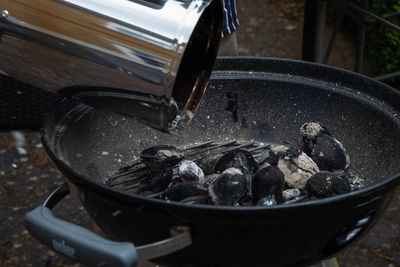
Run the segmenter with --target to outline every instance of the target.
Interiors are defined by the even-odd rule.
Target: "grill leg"
[[[355,72],[361,73],[362,71],[363,64],[364,60],[365,40],[366,34],[366,25],[364,24],[365,16],[364,14],[361,14],[361,19],[363,23],[360,25],[357,34],[357,40],[358,38],[357,45],[357,50],[355,62]],[[362,3],[362,7],[365,9],[369,8],[368,7],[368,0],[363,0]]]
[[[305,5],[304,16],[303,34],[302,53],[302,59],[306,61],[311,61],[321,63],[323,58],[324,35],[326,15],[326,10],[327,2],[323,0],[307,0]]]

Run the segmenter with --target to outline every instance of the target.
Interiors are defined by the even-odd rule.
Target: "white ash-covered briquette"
[[[311,176],[319,171],[317,164],[309,157],[305,153],[301,152],[298,156],[294,157],[286,156],[279,160],[277,165],[280,170],[284,173],[285,180],[289,187],[292,188],[304,189],[305,186],[308,180]]]
[[[283,198],[282,194],[284,186],[285,180],[284,175],[278,167],[266,163],[262,165],[254,175],[252,186],[253,190],[253,197],[257,202],[264,199],[262,202],[274,203],[279,204],[283,202]],[[270,202],[266,201],[269,200]]]
[[[320,134],[325,133],[323,134],[331,135],[326,127],[322,125],[318,122],[314,121],[309,121],[311,122],[304,123],[300,128],[300,132],[302,137],[309,139],[307,140],[312,140],[312,139]]]
[[[203,183],[204,179],[204,173],[203,171],[195,162],[187,160],[184,160],[178,164],[178,173],[181,178],[185,181],[196,181],[200,183]]]
[[[168,189],[164,192],[163,196],[166,200],[181,201],[192,197],[196,197],[206,199],[208,198],[208,193],[207,188],[197,182],[191,181],[186,181],[184,182],[176,183],[173,185],[167,188]]]
[[[306,188],[309,193],[319,198],[323,198],[342,194],[347,193],[351,191],[351,187],[347,180],[343,176],[343,172],[334,172],[322,171],[315,174],[308,180]]]
[[[287,189],[285,190],[284,190],[282,194],[283,196],[283,198],[285,202],[288,201],[295,199],[301,195],[301,191],[298,189]]]
[[[216,205],[238,205],[241,198],[245,197],[249,189],[248,181],[243,173],[241,169],[235,168],[228,168],[221,173],[208,187],[209,194],[211,198],[211,202]]]
[[[140,156],[143,163],[150,168],[162,168],[174,165],[176,164],[184,158],[184,154],[180,151],[174,146],[168,145],[162,145],[158,146],[154,146],[143,150]]]
[[[284,145],[280,145],[272,148],[270,152],[279,156],[277,166],[281,171],[284,175],[287,185],[291,188],[304,189],[308,179],[316,173],[320,171],[316,163],[309,157],[303,152],[293,147],[289,144]]]
[[[300,129],[302,148],[304,152],[316,162],[320,169],[320,170],[327,171],[344,170],[348,168],[350,164],[350,159],[342,143],[330,134],[326,127],[315,121],[311,121],[306,123],[302,125]]]

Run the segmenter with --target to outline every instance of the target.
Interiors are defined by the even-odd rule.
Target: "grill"
[[[64,99],[47,120],[42,133],[43,144],[50,157],[65,176],[71,191],[76,192],[91,217],[114,242],[108,241],[51,216],[51,208],[58,198],[50,197],[45,206],[37,208],[27,216],[27,229],[43,243],[51,245],[53,240],[63,241],[75,251],[75,259],[90,264],[130,265],[138,258],[170,266],[245,266],[285,266],[310,264],[331,256],[350,244],[365,233],[377,221],[389,202],[400,179],[400,145],[398,141],[400,137],[400,94],[393,89],[361,75],[322,65],[281,59],[241,58],[225,58],[218,61],[210,83],[197,112],[190,124],[175,135],[159,132],[121,114],[91,108],[73,99]],[[286,205],[239,207],[181,203],[124,191],[134,183],[128,176],[118,176],[121,169],[124,174],[133,170],[124,167],[134,163],[146,148],[167,143],[185,150],[184,145],[200,143],[200,150],[232,140],[253,140],[257,143],[274,144],[284,140],[295,144],[298,140],[298,130],[303,123],[313,120],[323,123],[342,142],[350,156],[352,166],[365,181],[365,188],[354,192],[328,198]],[[249,150],[253,149],[253,143],[243,143]],[[157,244],[166,245],[157,251]],[[142,250],[151,247],[151,252]],[[139,164],[132,168],[141,168]]]

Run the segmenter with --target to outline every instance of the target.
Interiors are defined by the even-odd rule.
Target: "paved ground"
[[[42,148],[38,132],[30,131],[15,132],[3,130],[0,134],[0,266],[80,266],[60,256],[43,246],[29,235],[24,228],[23,219],[26,212],[41,204],[49,193],[62,183],[63,178],[50,161]],[[303,10],[303,1],[289,0],[239,0],[239,16],[241,24],[238,32],[240,55],[248,55],[282,57],[301,59],[301,45]],[[338,260],[341,266],[400,266],[400,189],[397,193],[390,206],[383,217],[370,233],[357,244],[338,256]],[[65,200],[55,210],[56,215],[63,218],[89,228],[93,226],[78,200],[74,197]],[[330,64],[346,68],[352,68],[354,53],[352,41],[348,35],[342,34],[335,48]]]

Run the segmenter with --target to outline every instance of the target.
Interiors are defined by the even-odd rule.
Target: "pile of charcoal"
[[[320,123],[312,121],[304,124],[300,129],[301,150],[288,143],[272,144],[234,141],[216,144],[211,141],[187,147],[179,148],[169,145],[154,146],[142,151],[140,159],[109,177],[106,184],[114,188],[140,195],[187,203],[218,205],[248,206],[255,205],[268,206],[306,201],[338,195],[357,190],[361,187],[363,181],[349,170],[350,160],[343,145]]]

